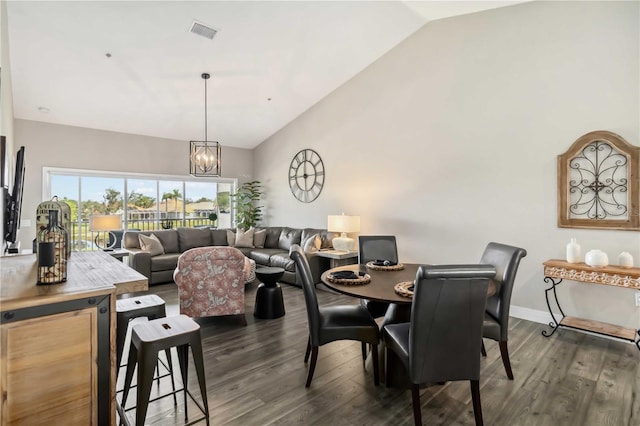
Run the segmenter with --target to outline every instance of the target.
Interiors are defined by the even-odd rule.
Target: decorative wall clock
[[[323,188],[325,175],[323,162],[318,153],[311,149],[303,149],[294,156],[290,164],[289,171],[289,183],[291,191],[295,198],[304,203],[309,203],[315,200],[319,195]]]

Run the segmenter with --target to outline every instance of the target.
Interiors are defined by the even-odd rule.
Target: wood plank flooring
[[[201,325],[211,425],[413,425],[410,391],[373,386],[372,373],[363,367],[359,342],[341,341],[322,346],[311,388],[304,387],[308,367],[303,361],[308,333],[304,297],[300,288],[282,284],[287,315],[275,320],[259,320],[252,316],[257,282],[246,289],[246,327],[236,318],[209,318],[197,320]],[[544,325],[512,318],[509,345],[515,380],[507,380],[496,342],[484,339],[488,356],[482,359],[481,395],[485,425],[586,426],[640,426],[640,353],[634,345],[563,329],[550,338],[541,336]],[[450,382],[445,385],[426,388],[421,393],[423,423],[427,425],[474,425],[469,382]],[[175,408],[171,396],[149,404],[146,425],[184,425],[184,403],[181,395]],[[167,315],[178,315],[177,292],[174,284],[152,286],[150,291],[167,301]],[[318,295],[321,305],[358,303],[354,298],[319,290]],[[188,387],[196,397],[200,397],[195,372],[191,361]],[[154,384],[152,398],[170,390],[168,379],[163,379],[159,390]],[[199,416],[198,408],[189,400],[187,406],[190,420]],[[132,391],[127,406],[135,405],[135,391]],[[126,415],[134,423],[135,411],[131,409]],[[119,383],[121,389],[124,372],[121,368]]]

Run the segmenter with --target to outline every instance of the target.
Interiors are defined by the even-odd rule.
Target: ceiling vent
[[[217,32],[218,31],[204,24],[194,20],[190,29],[190,32],[207,38],[212,40]]]

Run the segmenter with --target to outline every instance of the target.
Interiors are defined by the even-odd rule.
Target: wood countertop
[[[547,277],[565,279],[587,283],[608,285],[629,288],[640,289],[640,268],[637,267],[627,268],[615,265],[609,265],[605,267],[592,267],[583,263],[570,263],[563,260],[554,259],[543,262],[544,270],[544,275]]]
[[[68,262],[68,279],[65,283],[45,285],[36,285],[37,279],[36,269],[37,265],[36,255],[24,255],[0,257],[0,310],[4,311],[23,308],[112,293],[120,294],[148,290],[148,281],[146,277],[104,252],[100,251],[92,252],[72,252]]]

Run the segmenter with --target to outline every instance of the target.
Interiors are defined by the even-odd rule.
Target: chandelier
[[[218,141],[208,141],[207,134],[207,81],[210,77],[209,73],[204,73],[200,76],[205,80],[205,126],[204,141],[190,141],[190,175],[198,177],[219,177],[221,174],[221,147]]]

